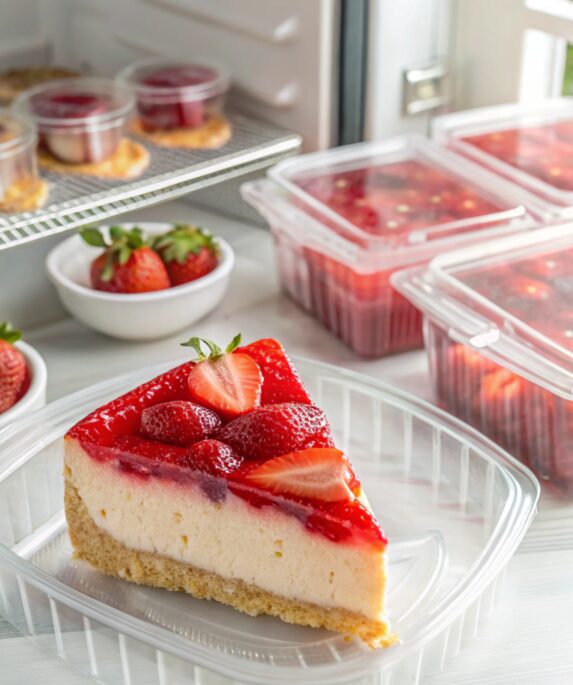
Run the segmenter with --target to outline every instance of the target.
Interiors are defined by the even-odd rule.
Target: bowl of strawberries
[[[47,272],[63,304],[74,317],[95,330],[113,337],[133,341],[150,340],[168,336],[186,328],[205,316],[219,304],[227,289],[234,262],[234,254],[228,243],[205,230],[188,224],[142,223],[87,228],[56,246],[47,257]]]
[[[44,406],[46,399],[47,371],[43,359],[35,349],[21,340],[21,333],[13,328],[9,323],[4,322],[0,324],[0,429],[27,413]]]

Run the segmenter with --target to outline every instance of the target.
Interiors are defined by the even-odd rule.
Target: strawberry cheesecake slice
[[[394,643],[384,612],[386,578],[385,557],[387,541],[366,500],[359,481],[346,456],[334,446],[328,422],[322,410],[313,403],[282,346],[275,339],[261,340],[241,348],[238,335],[224,352],[213,343],[193,338],[187,344],[198,351],[198,360],[183,364],[99,408],[70,429],[65,438],[66,515],[76,558],[86,560],[102,572],[140,584],[185,591],[199,598],[216,600],[251,615],[269,614],[290,622],[356,635],[375,648]]]

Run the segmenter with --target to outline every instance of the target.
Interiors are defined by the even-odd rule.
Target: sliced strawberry
[[[248,355],[234,352],[240,343],[240,334],[234,338],[224,353],[219,347],[210,341],[197,338],[192,338],[182,345],[191,347],[199,353],[199,359],[190,372],[188,382],[191,395],[197,402],[214,410],[229,418],[238,416],[257,408],[260,404],[262,377],[258,364]],[[201,347],[204,343],[209,349],[209,356],[204,355]]]
[[[247,473],[245,477],[249,481],[270,492],[330,502],[354,499],[354,495],[349,486],[351,476],[348,463],[341,451],[334,448],[313,448],[292,452],[269,460]]]
[[[264,406],[234,419],[221,429],[216,437],[229,445],[239,454],[247,459],[268,459],[308,447],[333,446],[327,419],[323,411],[314,405],[291,403],[284,403]]]
[[[141,416],[141,432],[145,437],[162,442],[182,446],[188,446],[213,434],[221,425],[221,421],[216,413],[207,408],[188,401],[179,400],[161,403],[144,409]]]
[[[295,368],[279,341],[272,339],[261,339],[241,348],[236,352],[248,355],[254,359],[260,367],[263,378],[261,401],[261,405],[289,402],[295,402],[305,404],[311,404],[312,402]]]

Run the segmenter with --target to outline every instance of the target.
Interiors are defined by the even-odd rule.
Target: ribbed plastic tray
[[[430,405],[367,378],[317,362],[298,360],[297,365],[311,393],[329,416],[338,445],[351,455],[374,509],[389,537],[389,618],[402,643],[388,650],[373,650],[333,633],[290,625],[269,617],[252,618],[213,602],[199,601],[183,594],[141,587],[101,575],[85,564],[72,560],[63,513],[62,437],[68,427],[93,408],[165,369],[166,365],[107,382],[65,398],[0,433],[0,612],[39,648],[66,661],[71,667],[108,685],[235,685],[247,683],[390,685],[423,683],[428,674],[441,670],[467,640],[476,634],[480,621],[491,614],[504,570],[534,516],[539,486],[530,472],[477,432]]]
[[[237,115],[232,115],[233,136],[227,144],[217,150],[188,150],[155,146],[143,140],[150,152],[151,160],[149,167],[139,178],[128,182],[122,182],[85,176],[47,172],[42,174],[50,184],[49,200],[45,207],[34,211],[16,214],[0,214],[0,250],[12,246],[93,222],[98,222],[116,215],[178,197],[185,194],[268,166],[288,155],[296,153],[300,146],[300,136],[268,124]]]

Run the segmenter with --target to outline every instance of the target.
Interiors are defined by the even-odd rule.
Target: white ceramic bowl
[[[18,342],[14,344],[25,356],[31,375],[31,382],[27,392],[13,407],[0,414],[0,429],[6,426],[16,419],[44,406],[46,402],[47,373],[46,366],[42,358],[36,350],[28,344],[23,342]]]
[[[113,337],[133,341],[150,340],[168,336],[186,328],[206,315],[220,303],[227,288],[234,262],[234,254],[230,246],[220,238],[216,239],[220,252],[220,262],[212,272],[193,282],[164,290],[137,294],[117,294],[98,291],[90,287],[89,271],[91,262],[98,254],[98,250],[85,244],[77,234],[61,243],[50,252],[47,258],[47,269],[49,277],[55,286],[63,304],[73,316],[93,329]],[[156,235],[170,229],[172,224],[139,222],[135,224],[121,224],[126,227],[140,226],[148,235]]]

